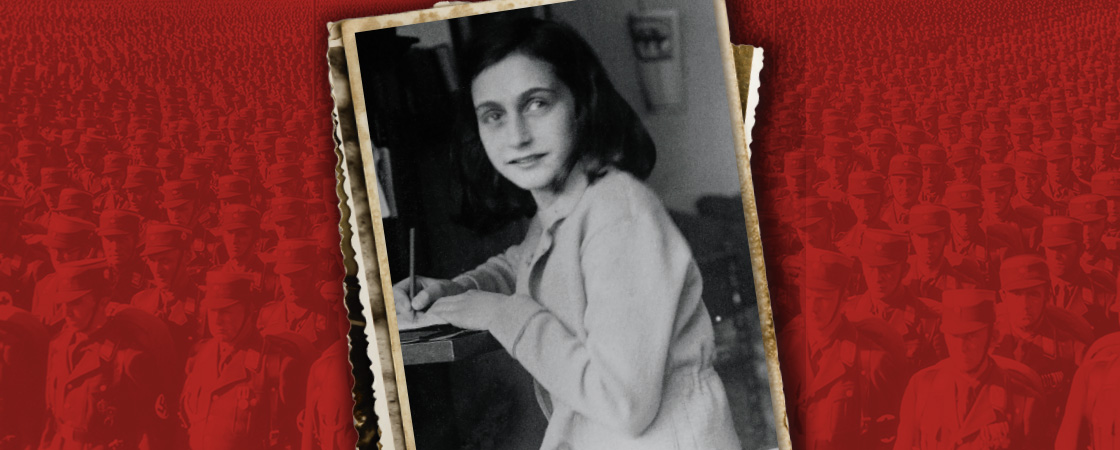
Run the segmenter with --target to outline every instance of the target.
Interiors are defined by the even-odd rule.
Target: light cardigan
[[[574,171],[561,195],[533,218],[525,240],[454,280],[464,286],[510,295],[501,320],[489,331],[535,379],[539,399],[549,419],[541,449],[681,449],[712,450],[741,448],[734,430],[724,387],[712,366],[714,343],[712,324],[701,297],[702,281],[689,247],[655,193],[627,172],[613,169],[590,185],[580,171]]]

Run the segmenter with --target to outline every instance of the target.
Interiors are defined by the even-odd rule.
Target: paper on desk
[[[397,319],[398,331],[406,331],[438,325],[448,324],[448,322],[433,314],[419,313],[418,312],[416,320],[410,320],[402,316],[398,316]]]

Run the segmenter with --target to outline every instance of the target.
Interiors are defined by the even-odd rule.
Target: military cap
[[[222,229],[227,231],[239,229],[257,229],[260,225],[260,213],[253,208],[246,205],[232,204],[222,208],[220,216]]]
[[[79,210],[92,211],[93,207],[93,195],[83,190],[71,188],[65,188],[60,192],[58,204],[55,210],[61,212],[65,212]]]
[[[1073,114],[1074,121],[1079,123],[1084,122],[1089,122],[1093,121],[1093,115],[1091,110],[1087,107],[1082,107],[1075,110]]]
[[[1043,219],[1042,226],[1042,238],[1040,244],[1044,247],[1057,247],[1082,242],[1083,225],[1079,220],[1064,216],[1051,216]]]
[[[210,165],[212,161],[206,158],[195,156],[189,156],[184,159],[184,167],[180,178],[188,181],[201,179],[209,175],[211,170]]]
[[[165,147],[158,149],[156,153],[157,159],[156,167],[160,169],[166,169],[180,167],[184,166],[184,159],[182,154],[180,151]]]
[[[920,159],[914,156],[902,154],[893,156],[890,160],[888,174],[891,176],[921,176],[922,170],[922,163]]]
[[[1007,112],[1004,108],[994,107],[988,107],[985,113],[985,117],[988,123],[1009,123],[1009,118]]]
[[[947,129],[958,128],[960,125],[960,121],[959,117],[953,114],[941,114],[938,119],[939,129]]]
[[[1052,119],[1052,124],[1053,128],[1058,129],[1065,129],[1069,128],[1073,126],[1073,119],[1069,114],[1065,113],[1055,113]]]
[[[274,186],[298,179],[302,179],[302,169],[299,163],[293,162],[283,162],[270,165],[268,170],[267,183],[269,187]]]
[[[1010,133],[1013,135],[1033,135],[1033,123],[1028,119],[1013,119],[1011,122]]]
[[[1053,133],[1053,128],[1048,121],[1038,120],[1039,121],[1034,121],[1032,127],[1033,131],[1032,135],[1040,137],[1049,135]]]
[[[173,180],[165,183],[161,188],[163,195],[162,207],[166,208],[176,208],[196,200],[198,196],[197,184],[193,181],[181,180]]]
[[[872,113],[861,113],[857,115],[855,122],[856,128],[862,130],[873,129],[879,127],[881,122],[879,115]]]
[[[963,183],[948,185],[946,189],[943,202],[946,207],[956,210],[974,208],[979,208],[982,204],[982,193],[979,187],[971,184]]]
[[[158,133],[149,130],[145,130],[141,129],[136,132],[132,141],[133,145],[153,145],[159,143],[159,137]]]
[[[318,245],[313,239],[287,239],[278,243],[275,252],[276,261],[275,272],[282,275],[298,272],[312,267],[318,259]]]
[[[1107,198],[1098,194],[1084,194],[1071,198],[1068,206],[1070,218],[1071,217],[1085,223],[1106,219],[1108,214]]]
[[[1111,171],[1095,173],[1091,180],[1091,193],[1098,194],[1108,197],[1115,197],[1120,196],[1120,172]]]
[[[899,140],[903,143],[909,145],[920,145],[929,142],[929,135],[923,130],[915,126],[907,125],[901,128]]]
[[[149,256],[169,251],[186,249],[188,245],[188,237],[191,231],[179,226],[166,223],[153,223],[147,227],[145,238],[145,247],[142,256]]]
[[[1000,187],[1009,185],[1014,182],[1015,175],[1015,171],[1010,165],[999,163],[983,164],[980,169],[981,187],[986,189]]]
[[[1046,160],[1051,161],[1059,160],[1069,158],[1072,152],[1070,142],[1063,140],[1050,140],[1043,143],[1042,148]]]
[[[957,335],[967,334],[993,325],[996,319],[995,306],[996,292],[991,290],[971,289],[958,289],[943,291],[941,330],[946,334]]]
[[[858,254],[858,258],[863,265],[873,267],[895,264],[905,262],[909,253],[909,240],[908,235],[888,230],[870,229],[865,232]]]
[[[129,166],[129,158],[126,154],[119,152],[109,152],[104,156],[102,174],[107,175],[126,172]]]
[[[808,197],[802,200],[803,205],[800,209],[804,214],[801,219],[797,221],[795,225],[799,228],[803,228],[811,226],[824,220],[833,217],[830,209],[828,199],[823,197]]]
[[[893,147],[898,145],[898,140],[894,133],[891,130],[883,128],[879,128],[872,131],[868,146],[886,146]]]
[[[257,160],[257,154],[252,151],[243,151],[237,151],[232,153],[230,161],[230,168],[236,170],[243,170],[252,169],[258,167]]]
[[[1114,145],[1116,138],[1116,133],[1114,130],[1104,127],[1092,127],[1091,132],[1092,140],[1095,144],[1103,146]]]
[[[941,146],[933,144],[924,144],[919,147],[919,157],[923,165],[944,165],[947,161],[947,156],[945,150]]]
[[[1025,254],[1006,258],[1000,265],[1000,280],[1001,288],[1005,290],[1015,290],[1034,287],[1040,285],[1049,283],[1051,279],[1048,266],[1044,258],[1034,254]]]
[[[205,296],[202,301],[202,307],[211,310],[217,310],[240,304],[248,305],[253,298],[252,285],[253,277],[249,274],[225,270],[207,271],[206,278]]]
[[[942,231],[948,231],[950,224],[950,219],[949,210],[945,207],[939,205],[922,204],[911,207],[909,221],[909,229],[912,234],[927,234]]]
[[[159,183],[159,171],[153,168],[144,166],[133,165],[128,167],[125,181],[123,185],[124,189],[140,188],[155,189]]]
[[[322,177],[333,179],[335,172],[336,165],[334,159],[321,158],[305,159],[302,170],[304,179],[314,179]]]
[[[854,171],[849,174],[848,191],[849,195],[859,195],[882,194],[885,192],[885,178],[881,173],[870,171]]]
[[[218,159],[228,153],[228,143],[218,140],[209,140],[204,143],[202,157],[211,161]]]
[[[218,178],[218,189],[217,198],[221,200],[243,196],[248,196],[251,191],[250,181],[247,178],[235,175],[225,175]]]
[[[272,221],[275,223],[306,217],[306,201],[300,198],[288,197],[279,197],[272,200],[270,209]]]
[[[852,275],[854,266],[852,259],[847,256],[836,252],[814,248],[806,249],[806,260],[804,268],[804,279],[806,287],[811,289],[842,290],[846,288]]]
[[[46,156],[46,147],[44,143],[40,141],[24,139],[19,141],[17,144],[17,159],[40,158]]]
[[[815,169],[815,162],[811,153],[803,151],[791,151],[784,154],[784,166],[783,171],[786,175],[795,176],[803,175]]]
[[[852,152],[852,144],[850,140],[846,138],[831,136],[824,139],[824,154],[831,156],[849,156]]]
[[[99,226],[96,231],[98,235],[103,236],[132,235],[139,235],[141,218],[137,213],[131,211],[114,209],[102,211],[99,218]]]
[[[53,295],[56,304],[65,304],[79,299],[91,293],[105,293],[108,287],[108,278],[106,272],[108,266],[105,258],[95,258],[64,263],[58,268]]]
[[[982,123],[983,119],[983,115],[979,112],[970,110],[963,113],[961,120],[961,124],[964,125],[975,124]]]
[[[1015,153],[1014,164],[1015,171],[1019,173],[1040,174],[1046,173],[1046,158],[1036,153],[1027,151],[1020,151]]]
[[[967,160],[979,160],[978,147],[972,144],[961,142],[963,143],[958,143],[951,146],[951,152],[948,159],[949,164]]]
[[[93,230],[97,227],[93,223],[66,215],[57,214],[51,216],[47,226],[47,232],[43,244],[50,248],[61,249],[71,249],[83,246],[92,245]]]
[[[40,187],[43,189],[48,189],[61,188],[70,185],[70,181],[71,177],[68,169],[64,167],[44,167],[40,169]]]

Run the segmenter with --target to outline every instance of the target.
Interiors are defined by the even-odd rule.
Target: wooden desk
[[[401,332],[401,349],[404,365],[415,365],[456,362],[466,360],[485,353],[502,349],[501,345],[486,331],[478,331],[464,330],[448,326],[440,326]]]

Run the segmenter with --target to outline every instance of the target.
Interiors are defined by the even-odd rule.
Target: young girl
[[[501,218],[535,210],[525,241],[450,281],[417,277],[422,290],[409,299],[406,279],[393,289],[400,323],[427,322],[437,317],[461,328],[489,331],[535,379],[539,401],[549,418],[542,449],[682,449],[713,450],[741,448],[734,430],[724,388],[712,365],[714,349],[712,324],[701,297],[702,279],[687,244],[656,195],[641,180],[648,176],[655,160],[655,146],[637,115],[615,90],[591,48],[570,27],[535,19],[519,19],[492,27],[466,49],[463,78],[471,103],[470,136],[462,157],[470,207]]]

